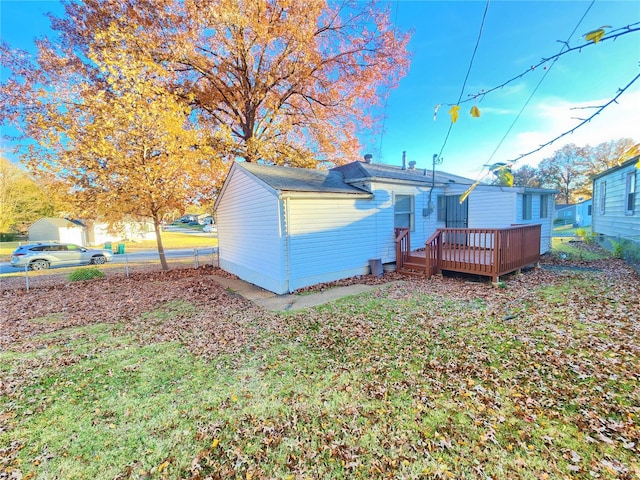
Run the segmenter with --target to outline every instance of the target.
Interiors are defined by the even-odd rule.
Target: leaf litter
[[[624,263],[611,259],[589,264],[600,271],[534,269],[508,279],[506,289],[458,278],[436,277],[428,281],[387,274],[383,278],[366,276],[314,287],[319,290],[351,282],[394,281],[372,293],[295,314],[271,314],[219,286],[210,274],[222,272],[211,268],[177,270],[25,290],[4,290],[0,302],[0,351],[35,352],[69,340],[54,333],[71,329],[103,324],[117,325],[138,344],[178,341],[195,354],[216,362],[223,354],[233,359],[230,368],[241,368],[248,358],[262,358],[261,374],[264,381],[276,379],[284,367],[296,369],[300,385],[276,396],[282,408],[266,413],[251,412],[251,392],[229,397],[227,409],[245,408],[199,427],[196,440],[206,445],[179,471],[180,478],[274,478],[286,471],[291,479],[332,475],[378,478],[453,478],[468,477],[553,478],[558,477],[637,478],[640,437],[640,308],[638,275]],[[28,383],[33,372],[72,365],[81,355],[27,357],[20,367],[1,379],[0,394],[11,399]],[[0,452],[8,459],[19,455],[20,442],[14,441]],[[172,307],[171,322],[146,313]],[[11,426],[12,418],[0,412],[0,434]],[[181,310],[179,302],[186,301],[198,308]],[[162,468],[165,474],[173,467],[163,461]],[[274,358],[274,345],[285,348]]]

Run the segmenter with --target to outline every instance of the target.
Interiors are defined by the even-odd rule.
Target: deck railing
[[[405,228],[395,228],[395,235],[396,257],[396,270],[402,270],[410,252],[410,233],[409,229]]]
[[[492,277],[493,281],[498,281],[499,276],[519,269],[527,265],[538,262],[540,257],[540,247],[541,225],[516,225],[508,228],[490,229],[449,228],[438,229],[425,243],[425,270],[427,278],[444,270],[454,271]],[[403,256],[398,270],[402,269],[408,258],[414,258],[410,253]]]

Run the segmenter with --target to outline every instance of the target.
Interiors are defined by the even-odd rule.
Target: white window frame
[[[394,196],[394,227],[398,228],[397,217],[401,215],[404,216],[408,214],[409,216],[409,227],[410,231],[415,231],[415,199],[414,195],[396,194]],[[397,202],[399,198],[410,198],[410,211],[400,210],[400,212],[397,208]],[[406,228],[405,226],[400,228]]]
[[[599,189],[599,210],[600,214],[604,215],[606,210],[606,192],[607,182],[603,180],[600,184]]]
[[[625,188],[625,195],[624,199],[625,203],[625,215],[634,215],[635,197],[637,189],[636,177],[636,173],[635,169],[632,171],[627,173],[626,177]]]

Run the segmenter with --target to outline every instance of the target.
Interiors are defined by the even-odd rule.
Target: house
[[[591,198],[580,202],[575,205],[575,222],[574,224],[578,227],[587,227],[591,226],[592,222],[592,206],[593,202]]]
[[[310,285],[368,273],[373,261],[389,264],[396,261],[395,227],[409,229],[413,246],[423,246],[436,229],[447,227],[472,228],[503,228],[518,224],[541,224],[542,236],[538,252],[545,253],[550,247],[554,190],[479,185],[461,205],[458,198],[474,181],[444,172],[416,169],[412,161],[408,167],[377,164],[365,160],[326,170],[314,170],[234,162],[214,206],[218,225],[219,263],[221,268],[261,287],[279,294],[290,292]]]
[[[556,204],[554,214],[554,225],[573,225],[576,221],[576,204]]]
[[[55,241],[63,243],[72,243],[83,246],[87,246],[87,238],[85,226],[80,222],[62,218],[45,217],[36,221],[27,229],[29,241],[33,242],[44,241]]]
[[[137,242],[147,240],[155,240],[155,229],[153,221],[148,219],[138,220],[130,218],[111,226],[108,223],[100,221],[86,221],[87,227],[87,241],[89,245],[97,246],[109,242],[128,240]]]
[[[554,214],[554,225],[572,225],[575,227],[587,227],[591,225],[592,215],[592,199],[588,199],[575,204],[556,204],[556,208]]]
[[[639,155],[615,167],[609,169],[593,177],[593,206],[592,229],[594,233],[599,234],[602,239],[613,239],[618,241],[622,239],[640,243],[640,202],[638,192],[638,170],[637,165],[640,160]]]

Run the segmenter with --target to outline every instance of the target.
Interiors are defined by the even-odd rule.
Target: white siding
[[[277,193],[263,185],[240,168],[234,168],[224,187],[224,191],[216,210],[216,217],[218,226],[219,258],[220,267],[251,283],[277,293],[284,293],[288,290],[285,274],[283,235],[281,229],[281,208]]]
[[[469,209],[468,228],[505,228],[510,226],[515,223],[516,213],[516,191],[503,191],[497,188],[487,188],[477,187],[469,196]]]
[[[531,195],[532,199],[531,212],[531,219],[523,219],[523,193],[517,193],[516,216],[516,224],[541,224],[541,236],[540,253],[543,254],[547,252],[551,249],[551,242],[553,223],[553,216],[554,206],[553,195],[546,195],[538,193],[527,193],[527,195]],[[540,204],[542,198],[546,198],[548,202],[547,214],[547,218],[540,218]]]
[[[589,213],[589,209],[592,208],[592,201],[588,200],[583,202],[576,205],[576,222],[579,227],[586,227],[591,225],[592,219],[592,214]]]
[[[469,209],[468,228],[506,228],[516,224],[541,224],[541,241],[540,250],[541,254],[547,252],[551,247],[553,200],[553,195],[547,195],[548,206],[546,218],[540,218],[540,204],[543,193],[531,193],[532,198],[531,219],[523,220],[522,210],[523,196],[518,190],[505,187],[488,187],[478,186],[469,196]],[[461,187],[451,187],[447,194],[462,193]]]
[[[33,242],[42,241],[55,241],[63,243],[72,243],[84,246],[85,242],[83,228],[70,222],[56,219],[52,222],[46,218],[42,218],[31,225],[28,229],[28,234],[29,240]],[[59,225],[54,224],[59,223]]]
[[[376,246],[376,209],[373,199],[346,198],[328,194],[318,196],[285,198],[285,208],[289,233],[290,277],[290,290],[295,290],[306,286],[356,275],[363,275],[369,273],[369,259],[379,258]]]
[[[638,241],[640,237],[640,194],[638,191],[640,178],[634,162],[627,166],[616,170],[595,180],[594,187],[592,226],[593,232],[613,237],[621,237]],[[626,179],[629,172],[636,172],[636,190],[633,214],[626,214],[625,209]],[[605,213],[601,213],[600,206],[601,184],[606,181]]]

